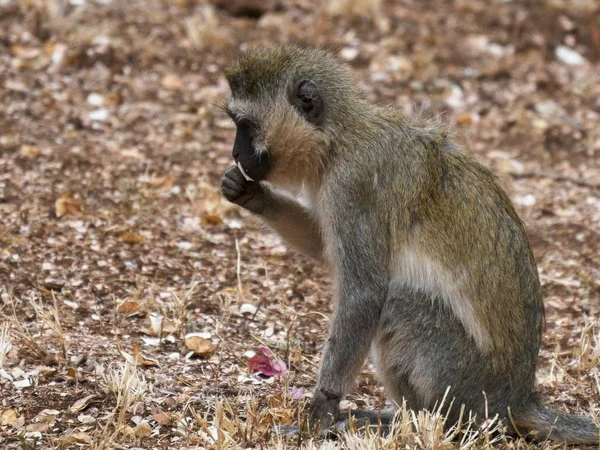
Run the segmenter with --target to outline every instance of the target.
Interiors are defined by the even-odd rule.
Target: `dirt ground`
[[[333,48],[352,67],[368,99],[413,113],[420,111],[454,125],[464,149],[496,172],[528,227],[546,299],[546,326],[538,373],[538,388],[549,400],[570,411],[588,415],[600,410],[600,9],[595,0],[468,0],[312,1],[255,2],[257,11],[233,11],[234,1],[220,1],[230,9],[192,0],[0,1],[0,447],[9,449],[58,448],[295,448],[469,448],[443,437],[443,432],[419,429],[419,417],[401,444],[358,436],[337,442],[313,440],[288,442],[274,435],[271,423],[295,423],[311,391],[330,312],[330,285],[324,270],[286,249],[280,239],[259,227],[249,216],[219,198],[220,176],[230,164],[234,128],[219,106],[229,93],[221,68],[244,47],[290,41]],[[367,364],[346,405],[380,407],[385,397]],[[472,445],[508,448],[528,447],[524,441],[502,438],[491,444],[486,437]],[[277,376],[251,374],[253,351]]]

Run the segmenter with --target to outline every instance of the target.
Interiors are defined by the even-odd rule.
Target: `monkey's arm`
[[[332,208],[330,216],[331,223],[327,224],[325,228],[332,242],[328,249],[336,277],[336,303],[329,334],[326,344],[311,407],[312,418],[327,427],[339,414],[339,402],[350,387],[363,363],[378,327],[382,305],[385,299],[389,277],[386,263],[388,250],[385,238],[384,223],[367,203],[364,211],[347,206],[353,204],[350,198],[344,201],[343,194],[336,196],[336,203],[345,207]]]
[[[272,189],[265,185],[245,179],[238,167],[234,166],[227,170],[222,179],[222,193],[228,200],[243,207],[260,216],[265,223],[282,237],[289,244],[306,255],[322,262],[323,245],[318,226],[307,209],[292,196]]]
[[[269,189],[265,188],[267,200],[265,205],[265,209],[261,217],[267,225],[283,237],[286,242],[309,257],[319,261],[323,261],[323,245],[318,226],[306,208],[292,196]]]

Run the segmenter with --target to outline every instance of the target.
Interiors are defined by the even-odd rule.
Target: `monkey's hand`
[[[320,433],[326,432],[332,425],[336,423],[340,415],[340,410],[339,405],[341,397],[328,393],[324,392],[317,388],[314,392],[310,408],[310,425],[313,430],[318,427]]]
[[[266,202],[265,188],[257,182],[247,180],[237,166],[233,166],[226,171],[223,176],[221,182],[221,190],[222,194],[227,200],[244,208],[256,214],[262,214],[265,208]]]

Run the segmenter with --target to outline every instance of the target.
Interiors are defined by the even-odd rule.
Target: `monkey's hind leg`
[[[513,362],[513,370],[500,373],[494,370],[487,355],[476,347],[474,341],[453,311],[440,298],[433,298],[424,292],[408,289],[399,282],[391,284],[388,298],[383,308],[376,341],[378,369],[388,395],[400,405],[404,400],[408,409],[438,411],[447,418],[445,424],[448,429],[464,419],[460,406],[479,421],[484,421],[487,417],[505,419],[510,405],[517,409],[528,396],[531,389],[534,367],[525,360]]]

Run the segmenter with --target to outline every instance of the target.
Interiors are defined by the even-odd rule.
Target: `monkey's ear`
[[[321,125],[324,115],[325,106],[322,98],[316,84],[311,80],[303,79],[296,82],[290,96],[290,101],[293,106],[295,106],[307,121],[314,125]]]

